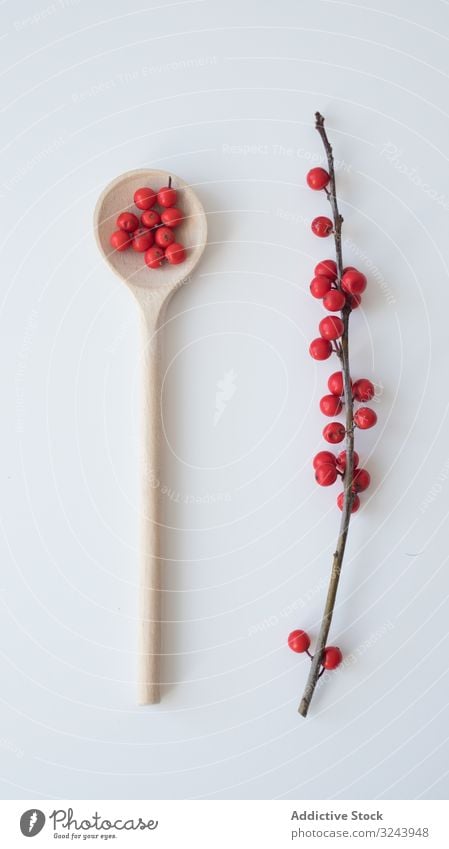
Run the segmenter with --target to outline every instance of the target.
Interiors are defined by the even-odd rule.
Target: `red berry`
[[[175,236],[172,229],[166,226],[161,226],[156,230],[155,235],[155,240],[156,244],[163,248],[165,248],[172,244],[175,240]]]
[[[336,444],[341,442],[344,438],[346,433],[345,428],[343,424],[339,422],[331,422],[324,427],[323,432],[323,436],[326,441],[332,444]]]
[[[341,291],[336,289],[333,289],[324,296],[323,300],[323,304],[324,308],[332,312],[339,311],[343,308],[346,302],[346,297]]]
[[[333,484],[336,480],[338,475],[335,464],[329,463],[323,463],[316,469],[315,474],[315,478],[317,483],[322,486],[328,486]]]
[[[113,248],[118,251],[121,252],[125,250],[130,247],[132,238],[128,233],[123,230],[117,230],[112,233],[110,237],[110,243]]]
[[[334,316],[327,316],[321,320],[319,324],[319,332],[322,337],[327,340],[335,340],[342,336],[344,331],[344,325],[341,318]]]
[[[365,402],[370,401],[374,397],[375,391],[374,385],[367,379],[362,378],[354,382],[353,387],[353,394],[355,399],[360,402]]]
[[[310,645],[310,636],[304,631],[299,629],[291,632],[288,637],[288,644],[290,649],[298,653],[302,653],[307,651]]]
[[[132,232],[136,230],[139,226],[139,221],[136,215],[132,213],[126,212],[122,212],[118,217],[116,223],[119,228],[127,232]]]
[[[350,294],[360,295],[365,291],[367,283],[365,275],[356,269],[350,268],[343,273],[341,284],[343,289]]]
[[[144,229],[138,229],[133,233],[132,248],[137,252],[144,252],[153,246],[154,240],[153,234],[150,230]]]
[[[310,188],[314,190],[321,190],[325,188],[328,184],[330,180],[330,176],[328,172],[324,169],[320,167],[315,167],[308,172],[306,177],[307,183]]]
[[[146,251],[144,258],[146,263],[149,268],[156,269],[161,267],[164,261],[164,251],[159,247],[155,245]]]
[[[331,220],[327,217],[323,216],[319,216],[312,220],[311,226],[312,232],[317,236],[323,238],[328,236],[332,233],[333,229],[333,224]]]
[[[320,401],[320,409],[323,414],[330,417],[337,415],[341,412],[343,406],[340,398],[333,394],[329,394],[322,397]]]
[[[181,263],[185,260],[186,256],[186,251],[183,245],[179,243],[173,242],[173,243],[168,245],[168,246],[165,250],[165,256],[170,264],[177,264]]]
[[[148,187],[143,187],[136,190],[134,194],[134,202],[136,206],[140,209],[144,210],[148,210],[152,208],[156,202],[157,198],[157,194],[152,188]]]
[[[337,668],[341,663],[343,658],[341,650],[335,646],[326,646],[324,649],[321,663],[324,668],[328,670],[332,670]]]
[[[169,227],[175,227],[179,225],[184,219],[184,214],[180,209],[173,207],[162,210],[161,217],[163,224]]]
[[[313,460],[313,468],[316,470],[320,465],[324,464],[336,464],[336,459],[335,455],[331,452],[327,451],[321,451],[316,454]]]
[[[358,495],[354,495],[352,502],[351,509],[351,513],[356,513],[360,506],[360,500]],[[337,504],[340,510],[343,510],[344,500],[344,492],[341,492],[337,498]]]
[[[344,387],[343,374],[340,370],[330,375],[328,379],[328,386],[329,390],[332,394],[341,397],[344,393]]]
[[[340,472],[344,472],[346,468],[346,451],[344,450],[337,455],[336,461],[337,467]],[[356,451],[353,451],[353,465],[354,469],[357,468],[359,461],[359,456]]]
[[[327,340],[320,337],[313,340],[310,344],[309,348],[309,352],[312,357],[317,360],[324,360],[328,358],[332,353],[332,348],[331,343]]]
[[[171,185],[163,187],[158,191],[157,200],[159,205],[165,207],[173,207],[177,200],[177,194],[176,190],[172,188]]]
[[[360,407],[354,415],[354,421],[357,426],[361,429],[366,429],[370,428],[376,424],[377,420],[377,416],[374,410],[370,408],[366,407]]]
[[[312,295],[316,298],[322,298],[330,291],[331,285],[331,281],[326,277],[321,275],[313,278],[310,285],[310,290]]]
[[[333,283],[337,277],[337,265],[335,261],[330,259],[321,261],[317,264],[314,270],[315,276],[324,276],[329,278]]]
[[[360,305],[361,301],[362,300],[360,295],[354,294],[348,294],[347,297],[347,302],[350,305],[351,309],[355,309]]]
[[[155,227],[160,224],[161,218],[160,214],[155,210],[151,209],[144,212],[141,216],[141,222],[142,226],[146,228],[151,229]]]
[[[365,491],[369,487],[371,480],[370,475],[368,471],[364,469],[356,469],[353,476],[352,490],[356,493]]]

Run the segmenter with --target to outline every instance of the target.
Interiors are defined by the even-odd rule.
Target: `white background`
[[[4,2],[1,13],[1,362],[1,790],[5,798],[444,798],[448,788],[447,653],[447,510],[449,479],[447,432],[448,256],[448,5],[444,2],[252,2],[207,0],[173,3]],[[162,460],[164,494],[164,699],[158,707],[143,709],[135,706],[139,466],[139,344],[137,311],[131,296],[100,259],[92,234],[92,212],[97,196],[110,179],[127,170],[145,166],[172,170],[194,185],[208,213],[210,243],[195,279],[173,298],[164,335],[164,418],[167,440]],[[324,197],[305,188],[305,173],[323,154],[312,120],[316,108],[325,114],[337,157],[347,264],[357,263],[371,278],[363,306],[351,319],[352,373],[377,383],[378,428],[357,436],[357,448],[374,481],[352,528],[331,638],[348,658],[343,669],[325,678],[306,722],[296,712],[309,662],[286,648],[287,633],[296,626],[317,633],[339,520],[337,490],[315,486],[310,457],[324,446],[318,402],[334,363],[314,363],[306,352],[323,312],[307,291],[313,265],[333,248],[310,234],[309,219],[328,211]],[[218,385],[228,373],[235,391],[218,422],[213,423]]]

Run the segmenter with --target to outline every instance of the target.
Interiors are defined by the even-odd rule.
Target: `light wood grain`
[[[141,537],[139,600],[139,669],[138,702],[144,705],[160,702],[161,632],[161,595],[163,591],[160,553],[161,494],[160,453],[162,437],[161,404],[161,338],[166,307],[175,290],[188,281],[205,248],[207,233],[207,222],[203,208],[192,188],[173,174],[164,171],[143,169],[126,173],[110,183],[98,200],[94,216],[95,235],[100,250],[109,266],[127,285],[136,299],[140,309],[142,329],[143,396],[143,431]],[[171,175],[173,188],[178,191],[178,206],[184,211],[186,219],[176,230],[176,237],[187,249],[186,262],[173,266],[166,264],[159,269],[148,269],[141,254],[130,250],[120,253],[111,250],[109,241],[111,233],[116,229],[116,219],[119,213],[127,209],[136,212],[133,203],[133,196],[136,189],[142,186],[150,186],[156,190],[167,184]]]

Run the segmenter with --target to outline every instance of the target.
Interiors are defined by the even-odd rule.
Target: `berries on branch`
[[[359,466],[359,457],[354,448],[355,432],[373,427],[377,420],[375,410],[364,405],[375,397],[375,387],[369,379],[362,377],[352,381],[349,360],[349,321],[352,311],[360,306],[367,284],[366,276],[357,268],[343,265],[342,248],[342,229],[343,219],[338,209],[333,152],[324,125],[324,117],[316,113],[316,128],[322,140],[327,158],[328,168],[311,168],[306,177],[307,185],[315,191],[322,191],[331,207],[332,219],[322,214],[312,220],[311,229],[316,236],[323,238],[333,235],[335,247],[336,259],[323,259],[316,265],[310,287],[311,296],[321,301],[327,313],[318,323],[319,336],[310,343],[309,350],[311,357],[317,361],[327,360],[334,354],[339,359],[340,368],[329,375],[327,382],[329,393],[322,397],[319,404],[322,414],[333,418],[343,413],[345,422],[333,421],[323,427],[323,439],[334,446],[345,440],[345,449],[336,455],[331,451],[321,450],[313,458],[313,468],[316,481],[321,487],[329,487],[340,478],[344,488],[337,498],[337,505],[342,514],[323,618],[316,642],[314,654],[309,653],[311,641],[307,633],[302,630],[293,631],[288,638],[289,647],[298,653],[307,652],[311,660],[310,672],[299,710],[301,716],[306,716],[318,680],[325,670],[335,670],[342,662],[342,652],[338,647],[326,645],[332,619],[351,515],[358,511],[361,503],[359,495],[369,488],[371,480],[369,472]],[[354,410],[356,404],[363,405]]]

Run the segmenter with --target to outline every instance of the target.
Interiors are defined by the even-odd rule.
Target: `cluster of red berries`
[[[367,281],[364,274],[352,266],[346,267],[343,271],[340,287],[336,283],[338,274],[336,262],[328,259],[318,263],[315,268],[314,275],[310,285],[310,291],[314,298],[322,299],[324,308],[332,312],[338,312],[348,305],[353,309],[357,308],[361,302],[361,295],[366,290]],[[326,359],[331,354],[331,346],[322,346],[321,355],[315,358],[320,359]],[[330,336],[321,333],[321,337],[328,341],[338,338],[342,334],[332,335],[332,331]]]
[[[338,476],[343,478],[346,467],[346,451],[342,451],[336,457],[331,451],[322,451],[317,453],[313,460],[313,467],[315,471],[315,478],[318,484],[322,486],[330,486],[336,481]],[[353,451],[353,462],[354,468],[352,482],[352,491],[354,494],[351,511],[354,513],[359,509],[360,501],[358,493],[365,491],[369,487],[371,480],[369,472],[365,469],[358,467],[359,459],[357,452]],[[337,505],[342,511],[344,500],[344,491],[337,496]]]
[[[336,262],[328,259],[317,263],[310,286],[311,296],[322,300],[324,308],[331,312],[357,308],[361,302],[361,295],[365,291],[367,283],[365,275],[354,267],[344,268],[340,280]],[[337,352],[338,341],[344,333],[344,325],[343,318],[333,315],[326,315],[319,323],[319,336],[311,342],[309,349],[311,356],[317,360],[324,360],[329,358],[333,352]],[[334,483],[338,476],[344,477],[346,462],[346,452],[342,452],[337,456],[328,451],[322,451],[315,456],[313,463],[316,481],[323,486],[328,486]],[[320,401],[321,412],[326,416],[333,417],[340,414],[343,408],[344,385],[342,371],[332,373],[328,380],[329,394],[323,396]],[[352,488],[354,495],[352,502],[352,512],[356,512],[360,505],[358,493],[364,491],[370,485],[370,474],[364,469],[358,468],[358,456],[354,451],[354,468]],[[373,399],[375,392],[374,385],[367,379],[363,378],[351,383],[353,401],[365,403]],[[362,406],[354,412],[353,425],[361,429],[368,429],[376,424],[377,418],[375,411],[368,407]],[[331,444],[338,444],[344,439],[346,432],[345,426],[336,420],[323,427],[323,438]],[[310,188],[317,190],[327,189],[330,177],[324,168],[313,168],[307,175],[307,182]],[[312,231],[319,236],[329,235],[334,229],[331,219],[320,217],[312,221]],[[344,492],[337,497],[337,505],[343,510]]]
[[[183,212],[175,206],[177,199],[177,191],[172,187],[170,177],[168,186],[164,186],[157,192],[149,187],[142,187],[137,189],[134,194],[134,203],[138,209],[143,211],[139,219],[136,214],[126,211],[119,214],[116,223],[119,229],[113,232],[110,238],[110,245],[119,252],[132,248],[135,252],[144,253],[144,259],[147,266],[152,269],[159,268],[166,261],[171,264],[180,264],[186,259],[186,251],[183,245],[175,240],[174,229],[183,222],[184,218]],[[156,204],[160,207],[159,211],[154,208]]]
[[[310,654],[309,649],[311,642],[309,635],[303,630],[298,629],[291,632],[288,637],[288,644],[291,650],[297,653],[302,653],[306,652],[310,658],[314,657]],[[325,646],[321,662],[323,670],[332,670],[338,667],[341,663],[343,658],[341,650],[335,646]]]
[[[336,262],[332,260],[324,260],[316,266],[313,279],[310,285],[310,289],[313,296],[323,300],[324,307],[332,312],[341,310],[347,304],[353,309],[359,306],[361,302],[361,295],[365,291],[367,283],[365,275],[352,266],[348,267],[343,270],[340,286],[336,283],[338,274]],[[325,169],[318,167],[310,170],[306,177],[309,187],[315,190],[327,190],[327,186],[330,180],[330,175]],[[319,216],[312,221],[311,228],[313,233],[320,237],[328,237],[333,231],[333,225],[332,220],[324,216]],[[322,345],[317,347],[317,359],[326,359],[331,354],[331,347]],[[325,335],[320,329],[321,338],[328,341],[338,338],[342,334],[332,335]],[[330,330],[331,334],[336,331]]]

